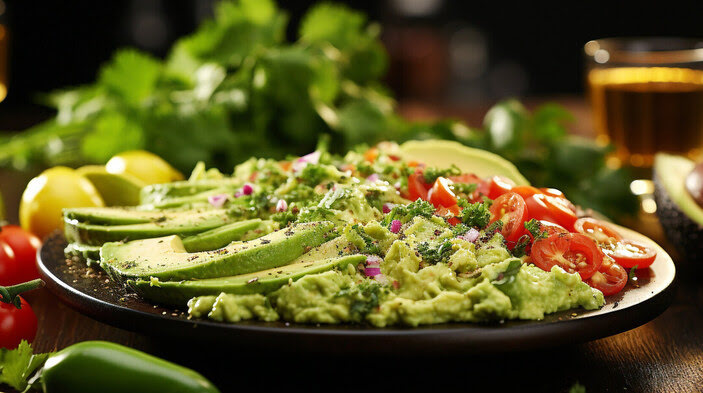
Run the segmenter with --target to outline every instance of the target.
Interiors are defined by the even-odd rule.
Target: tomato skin
[[[543,193],[537,188],[532,186],[516,186],[511,189],[511,193],[512,192],[516,193],[523,197],[523,199],[526,199],[534,195],[541,194]]]
[[[452,181],[443,177],[438,177],[432,187],[428,192],[428,201],[433,204],[436,208],[453,206],[457,204],[457,198],[452,189]]]
[[[31,307],[24,299],[20,297],[21,304],[21,308],[17,309],[13,304],[5,303],[0,302],[0,348],[13,349],[17,347],[22,339],[32,342],[35,337],[37,329],[37,319]]]
[[[564,199],[566,199],[565,195],[559,190],[555,188],[539,188],[540,192],[543,194],[554,197]]]
[[[22,274],[22,269],[18,262],[15,254],[11,247],[5,242],[0,240],[0,285],[5,286],[15,285],[24,281],[21,280]]]
[[[588,285],[601,291],[604,296],[608,296],[613,295],[621,291],[626,285],[628,278],[627,273],[624,268],[618,264],[613,262],[610,258],[605,258],[601,267],[590,279],[586,281]]]
[[[604,248],[604,252],[613,259],[616,263],[625,268],[631,268],[635,266],[639,268],[647,268],[653,263],[656,258],[657,254],[655,250],[641,243],[629,239],[625,239],[619,241],[609,248]]]
[[[547,221],[558,224],[572,233],[574,230],[574,224],[578,218],[574,212],[567,207],[555,197],[551,197],[543,194],[534,194],[525,199],[530,218],[536,219],[540,221]]]
[[[407,189],[408,187],[407,199],[414,201],[419,198],[423,200],[427,200],[428,195],[428,191],[430,186],[425,183],[423,173],[418,171],[413,173],[408,176],[408,182]]]
[[[521,196],[513,192],[509,192],[498,197],[490,207],[491,217],[490,224],[500,220],[504,223],[501,232],[506,241],[508,248],[512,248],[518,240],[525,232],[524,223],[527,219],[527,215],[528,211],[525,202]]]
[[[596,273],[602,264],[605,255],[593,240],[582,234],[575,233],[553,235],[546,239],[540,240],[534,243],[530,255],[533,263],[537,266],[546,271],[550,271],[553,265],[560,265],[564,270],[570,273],[578,272],[583,281],[588,279]],[[582,266],[576,265],[579,256],[584,258]]]
[[[37,251],[41,245],[40,239],[32,234],[15,225],[5,225],[0,230],[0,242],[5,242],[13,251],[19,271],[15,279],[6,281],[1,273],[0,276],[0,285],[12,285],[28,281],[39,278],[36,262]]]
[[[599,245],[610,244],[620,241],[622,237],[618,232],[603,222],[589,217],[585,217],[577,220],[574,224],[575,231],[581,233],[594,239]]]
[[[509,192],[515,187],[515,183],[511,180],[507,178],[500,176],[494,176],[490,178],[487,197],[494,200],[505,193]]]
[[[548,237],[555,235],[562,234],[566,234],[570,232],[558,224],[547,221],[539,221],[540,231],[546,231]],[[534,242],[534,238],[528,230],[527,233]]]

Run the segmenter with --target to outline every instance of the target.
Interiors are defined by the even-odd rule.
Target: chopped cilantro
[[[542,239],[545,239],[550,236],[546,230],[542,230],[538,221],[534,219],[530,219],[530,220],[524,223],[524,227],[529,231],[535,241]]]
[[[309,164],[305,166],[305,167],[298,176],[299,180],[303,183],[310,186],[315,186],[319,184],[328,178],[329,174],[327,168],[321,165]]]
[[[458,202],[459,206],[463,208],[460,217],[462,221],[466,226],[480,228],[488,226],[491,218],[491,214],[487,203],[483,202],[470,203],[465,199],[459,199]]]
[[[329,209],[322,207],[316,206],[303,208],[300,213],[296,222],[308,222],[323,221],[328,220],[334,216],[334,213]]]
[[[521,257],[527,254],[527,248],[532,242],[528,235],[522,235],[517,242],[511,251],[511,254],[515,257]]]
[[[638,267],[638,265],[636,265],[631,268],[628,274],[628,281],[636,281],[637,279],[636,275],[636,271]]]
[[[292,222],[296,220],[296,215],[289,211],[282,211],[284,212],[279,212],[274,214],[270,216],[270,219],[274,221],[279,223],[281,229],[287,226]]]
[[[501,220],[497,220],[485,228],[485,233],[487,234],[491,234],[496,232],[501,231],[504,224]]]
[[[334,297],[345,297],[351,299],[350,312],[354,321],[362,321],[364,317],[380,305],[380,300],[384,292],[384,289],[380,283],[374,282],[363,282],[359,284],[339,291]]]
[[[475,183],[453,183],[452,188],[453,186],[453,190],[457,193],[467,194],[467,195],[472,193],[477,190],[478,185]]]
[[[367,253],[374,254],[380,254],[380,249],[377,244],[371,236],[369,236],[361,226],[357,224],[353,224],[351,228],[364,242],[364,246],[362,251]]]
[[[469,231],[472,228],[467,226],[462,223],[460,223],[452,227],[452,232],[454,236],[454,237],[463,235]]]
[[[429,263],[434,264],[442,262],[448,262],[453,250],[452,244],[448,239],[440,244],[436,245],[432,245],[428,242],[423,242],[418,245],[418,251],[424,260]]]
[[[407,205],[400,205],[395,207],[386,215],[382,221],[383,226],[388,226],[393,220],[397,219],[404,223],[406,223],[414,217],[419,216],[427,218],[431,218],[435,214],[435,209],[433,205],[426,201],[419,199]]]
[[[461,171],[456,165],[452,164],[449,168],[444,169],[440,169],[431,167],[425,169],[423,175],[426,184],[433,184],[438,177],[443,177],[456,176],[461,175]]]

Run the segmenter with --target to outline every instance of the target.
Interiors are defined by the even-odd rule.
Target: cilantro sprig
[[[25,390],[28,384],[28,380],[39,367],[44,364],[50,353],[38,354],[34,354],[31,346],[26,340],[22,340],[17,348],[14,349],[0,348],[0,385],[5,384],[16,390],[21,391]]]

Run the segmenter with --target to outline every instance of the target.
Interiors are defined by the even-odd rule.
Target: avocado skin
[[[653,173],[653,181],[655,186],[655,190],[654,194],[657,207],[656,213],[664,230],[666,237],[674,246],[687,262],[692,263],[703,260],[703,227],[688,217],[671,199],[668,193],[660,180],[659,175],[655,169]]]
[[[268,271],[262,271],[259,279],[249,282],[251,280],[236,280],[238,277],[228,277],[205,280],[177,281],[160,282],[158,286],[152,286],[149,280],[128,280],[127,285],[142,297],[156,303],[174,306],[184,306],[191,299],[199,296],[212,295],[216,296],[222,293],[237,294],[264,294],[272,292],[283,286],[290,280],[294,281],[305,275],[319,273],[336,268],[343,268],[351,263],[355,265],[366,261],[366,256],[358,254],[320,260],[315,264],[306,268],[302,267],[298,270],[267,279]],[[243,275],[249,278],[257,274],[256,273]],[[269,269],[276,270],[281,268]]]
[[[145,257],[140,260],[125,259],[123,253],[123,243],[107,243],[100,249],[101,266],[113,280],[123,283],[131,279],[140,279],[148,280],[153,277],[163,280],[180,280],[214,278],[244,274],[282,266],[299,257],[312,247],[316,247],[331,239],[331,232],[334,228],[334,224],[328,221],[301,224],[277,231],[263,237],[216,250],[198,253],[174,252],[177,256],[175,266],[167,266],[163,264],[155,263],[158,268],[151,268],[147,265],[155,261]],[[280,232],[286,236],[279,240],[270,240],[280,236]],[[145,239],[159,241],[166,238]],[[180,250],[185,251],[180,241]]]

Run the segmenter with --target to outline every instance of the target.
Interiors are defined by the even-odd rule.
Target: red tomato
[[[570,233],[566,229],[559,225],[548,221],[539,221],[540,230],[547,232],[548,237],[559,234],[565,234]],[[534,240],[532,234],[528,231],[528,235]]]
[[[364,155],[365,160],[366,160],[372,163],[377,159],[379,155],[379,151],[376,147],[372,147],[365,152]]]
[[[494,176],[490,179],[487,196],[491,199],[495,199],[504,194],[510,191],[516,185],[513,181],[507,178],[500,176]]]
[[[542,194],[535,194],[525,199],[530,218],[547,221],[558,224],[570,231],[573,231],[575,222],[577,218],[576,214],[561,202],[557,198]]]
[[[616,231],[603,222],[589,217],[585,217],[577,220],[574,224],[575,231],[583,234],[592,238],[601,246],[609,244],[613,244],[623,239],[622,236]]]
[[[5,286],[14,285],[23,282],[21,278],[23,275],[22,268],[18,261],[12,248],[4,241],[0,241],[0,285]]]
[[[433,204],[436,208],[453,206],[457,204],[457,198],[451,187],[452,181],[443,177],[438,177],[433,186],[429,191],[427,197],[429,202]]]
[[[501,232],[507,243],[509,248],[512,248],[525,231],[524,223],[527,219],[527,210],[525,202],[521,196],[513,192],[509,192],[498,197],[490,207],[490,211],[492,216],[490,223],[501,220],[503,224]]]
[[[526,199],[531,196],[538,194],[542,194],[542,193],[538,188],[531,186],[516,186],[511,189],[511,191],[516,193],[523,197],[523,199]]]
[[[479,183],[481,182],[481,178],[473,174],[461,174],[463,175],[454,176],[450,176],[449,179],[454,182],[457,183],[463,183],[468,184]]]
[[[539,188],[540,192],[546,195],[559,198],[566,199],[565,195],[559,190],[554,188]]]
[[[647,268],[653,263],[657,255],[655,250],[641,243],[628,239],[617,241],[612,247],[604,248],[604,252],[615,260],[616,263],[626,268],[631,268],[635,266],[639,268]]]
[[[450,225],[455,226],[462,221],[456,216],[459,216],[461,212],[461,208],[456,204],[448,207],[442,207],[438,208],[436,214],[441,217],[445,218]]]
[[[427,201],[427,195],[429,186],[425,184],[423,173],[419,171],[409,175],[408,180],[408,197],[411,201],[415,201],[419,198]]]
[[[0,230],[0,240],[8,244],[15,254],[16,262],[20,268],[19,277],[15,283],[19,283],[39,278],[36,262],[37,251],[41,246],[41,240],[36,236],[24,230],[20,227],[15,225],[5,225]]]
[[[566,271],[570,273],[578,272],[583,280],[590,278],[593,274],[597,272],[603,262],[605,256],[601,250],[593,240],[584,235],[576,233],[569,233],[554,235],[546,239],[540,240],[533,244],[530,256],[535,265],[546,271],[550,271],[553,266],[557,265],[561,267]]]
[[[605,258],[601,268],[586,282],[592,287],[601,291],[606,296],[612,295],[618,293],[623,289],[627,282],[628,277],[625,269],[616,263],[613,263],[610,258]]]
[[[0,302],[0,348],[4,348],[13,349],[17,347],[22,339],[32,342],[37,332],[37,320],[33,311],[27,302],[21,297],[21,308],[17,309],[14,305]]]

